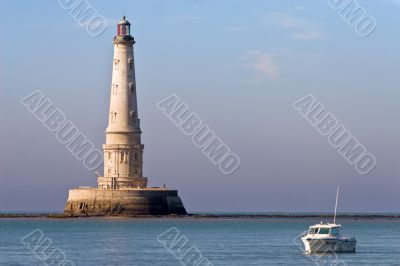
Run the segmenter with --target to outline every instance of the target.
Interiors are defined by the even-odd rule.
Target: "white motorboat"
[[[348,238],[342,237],[341,232],[341,224],[331,223],[324,224],[320,223],[309,227],[308,233],[301,238],[302,241],[305,247],[305,251],[308,253],[315,253],[350,252],[348,253],[355,252],[356,248],[356,238]]]
[[[334,219],[334,223],[318,224],[309,227],[309,229],[307,233],[301,237],[301,239],[305,247],[305,251],[308,253],[333,253],[346,252],[350,253],[355,252],[356,248],[356,239],[343,237],[341,233],[341,225],[336,223],[336,215],[338,198],[339,190],[339,186],[337,190],[335,209]]]

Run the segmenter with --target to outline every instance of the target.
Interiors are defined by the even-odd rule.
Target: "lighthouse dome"
[[[118,24],[121,25],[131,25],[129,21],[125,19],[127,18],[124,16],[123,15],[121,22],[120,20]]]

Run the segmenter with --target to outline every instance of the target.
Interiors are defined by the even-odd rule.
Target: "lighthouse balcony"
[[[113,40],[114,45],[115,43],[122,44],[134,44],[135,42],[134,38],[132,36],[128,35],[123,35],[125,36],[115,36]]]

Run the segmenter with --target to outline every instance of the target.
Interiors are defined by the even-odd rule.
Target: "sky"
[[[178,189],[186,208],[190,212],[332,212],[335,204],[336,187],[340,184],[339,212],[400,212],[400,165],[397,158],[400,148],[399,103],[400,38],[398,33],[400,2],[395,0],[361,0],[354,2],[376,21],[376,29],[367,36],[362,36],[326,0],[234,1],[191,0],[155,1],[86,1],[108,25],[98,36],[93,36],[63,6],[67,1],[48,1],[1,1],[0,6],[0,111],[0,211],[62,211],[71,188],[96,185],[96,175],[75,158],[38,119],[21,104],[20,100],[37,89],[58,108],[100,149],[105,140],[111,83],[113,48],[112,40],[116,33],[116,24],[123,14],[132,24],[132,33],[135,39],[135,58],[138,104],[144,150],[144,175],[148,177],[150,186],[162,186]],[[213,130],[240,159],[240,168],[231,175],[224,175],[156,105],[174,93]],[[376,167],[367,175],[361,175],[292,105],[307,95],[313,95],[376,159]]]

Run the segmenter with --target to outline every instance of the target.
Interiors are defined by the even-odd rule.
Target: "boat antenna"
[[[336,223],[336,219],[337,209],[338,200],[339,190],[340,186],[337,187],[336,201],[335,205],[334,220],[334,224]]]

